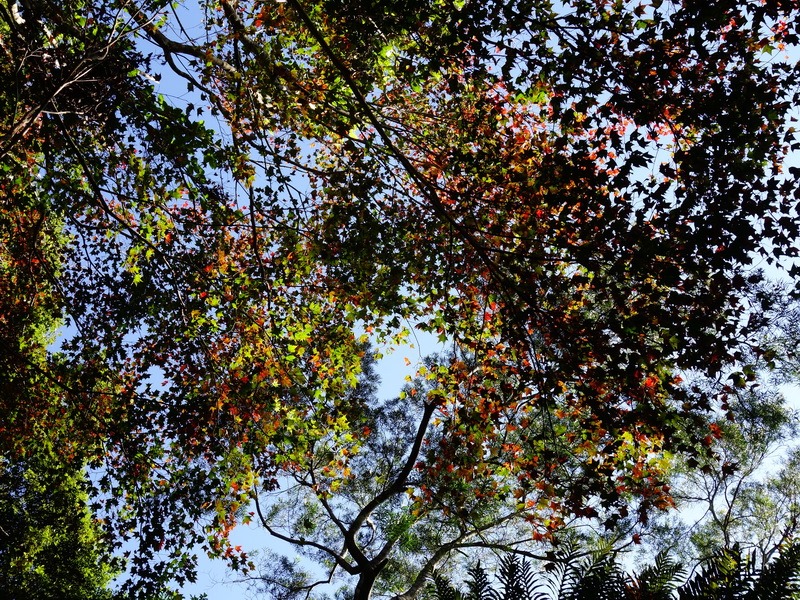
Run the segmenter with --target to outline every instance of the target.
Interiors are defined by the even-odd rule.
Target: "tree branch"
[[[313,541],[302,539],[298,539],[281,533],[274,529],[264,515],[261,509],[257,491],[256,489],[250,494],[255,503],[257,514],[262,525],[272,537],[296,546],[301,546],[312,547],[322,551],[331,556],[336,562],[340,566],[348,573],[352,575],[358,574],[360,569],[351,565],[343,556],[324,545]]]
[[[345,539],[349,551],[351,546],[356,548],[355,535],[374,510],[384,502],[403,491],[416,462],[432,415],[436,407],[433,403],[425,403],[422,415],[412,447],[402,469],[393,482],[371,500],[358,514],[351,524]],[[394,543],[390,540],[378,555],[379,557],[387,555],[386,546],[390,548]]]
[[[493,279],[500,285],[497,293],[506,296],[507,290],[512,289],[532,307],[536,305],[531,296],[504,273],[497,263],[491,259],[485,246],[478,241],[472,233],[450,214],[440,199],[436,187],[411,162],[407,156],[397,148],[383,124],[367,101],[365,96],[355,81],[351,72],[330,46],[324,36],[311,20],[298,0],[287,0],[320,45],[324,53],[333,64],[355,97],[357,105],[384,143],[392,156],[397,159],[428,201],[434,213],[462,237],[474,250],[488,269]]]

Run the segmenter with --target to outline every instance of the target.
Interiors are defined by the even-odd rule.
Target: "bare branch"
[[[296,546],[312,547],[322,551],[331,556],[336,562],[341,567],[350,574],[357,574],[361,571],[356,565],[355,567],[348,562],[343,555],[338,553],[326,546],[313,541],[295,538],[282,534],[272,527],[264,515],[260,505],[257,490],[255,490],[250,494],[255,503],[257,513],[262,526],[267,530],[269,534],[275,538]]]

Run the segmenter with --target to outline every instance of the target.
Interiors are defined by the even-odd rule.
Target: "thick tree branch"
[[[400,472],[390,485],[377,495],[360,511],[350,526],[346,539],[348,550],[352,546],[357,548],[355,537],[358,531],[375,509],[389,499],[404,491],[410,474],[416,464],[423,441],[432,415],[436,407],[434,403],[425,403],[422,417],[418,426],[414,441],[404,465]],[[385,555],[382,551],[379,556]]]
[[[164,51],[166,55],[181,54],[192,57],[215,66],[236,77],[240,73],[233,65],[201,46],[177,42],[169,38],[153,24],[153,18],[148,18],[141,9],[128,11],[131,17],[148,35],[151,41]]]

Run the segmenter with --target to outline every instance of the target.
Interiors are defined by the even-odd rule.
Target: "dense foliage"
[[[11,326],[2,366],[15,391],[2,397],[4,455],[15,461],[43,430],[69,431],[54,448],[65,460],[88,461],[95,471],[97,507],[121,545],[136,531],[140,546],[131,556],[131,593],[145,595],[194,575],[190,548],[199,544],[247,569],[248,559],[226,540],[256,498],[258,517],[268,531],[320,559],[330,574],[355,577],[355,595],[416,593],[434,567],[456,550],[548,539],[571,519],[598,519],[611,527],[632,513],[641,521],[672,502],[664,476],[673,455],[703,456],[722,432],[708,412],[754,376],[748,357],[764,357],[758,335],[770,295],[752,293],[764,276],[751,265],[796,256],[797,182],[785,158],[796,142],[789,121],[800,73],[792,52],[800,16],[795,0],[697,2],[582,0],[322,2],[75,0],[21,0],[0,6],[2,92],[0,212],[3,289],[13,289],[0,314]],[[418,375],[395,401],[376,399],[367,341],[381,351],[413,340],[415,331],[436,335],[448,350],[419,364]],[[41,306],[66,324],[60,347],[34,358],[26,345],[28,310]],[[695,372],[719,381],[710,388],[692,383]]]
[[[94,521],[87,505],[86,487],[81,466],[70,468],[43,452],[16,464],[0,463],[0,587],[8,600],[110,600],[112,596],[109,585],[116,572],[103,541],[101,530]]]

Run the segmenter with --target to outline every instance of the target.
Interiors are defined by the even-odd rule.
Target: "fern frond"
[[[702,570],[698,573],[688,582],[679,588],[679,600],[735,600],[749,598],[758,575],[753,556],[743,556],[737,544],[734,548],[722,550],[713,556]]]
[[[469,578],[467,582],[468,589],[467,600],[499,600],[499,594],[491,585],[486,572],[481,565],[479,561],[476,565],[468,569]]]
[[[503,556],[500,561],[499,567],[498,580],[501,585],[500,594],[503,600],[532,600],[532,575],[529,563],[512,552]]]
[[[434,573],[431,577],[433,585],[431,586],[434,600],[465,600],[462,593],[451,584],[450,580],[439,573]]]
[[[782,548],[778,557],[767,565],[763,567],[750,595],[747,600],[760,600],[764,599],[775,600],[792,600],[800,597],[800,542]]]
[[[627,592],[626,576],[618,564],[614,556],[605,549],[594,553],[582,562],[582,572],[579,580],[573,590],[562,600],[624,600]]]
[[[580,578],[581,567],[578,553],[569,549],[559,551],[554,555],[553,560],[545,565],[545,572],[540,574],[539,580],[534,587],[533,600],[556,600],[567,597],[567,595]]]
[[[674,591],[679,587],[681,581],[686,578],[686,571],[681,564],[670,558],[666,552],[661,552],[656,556],[654,564],[646,567],[636,576],[631,580],[630,585],[632,589],[632,596],[638,600],[672,600]]]

